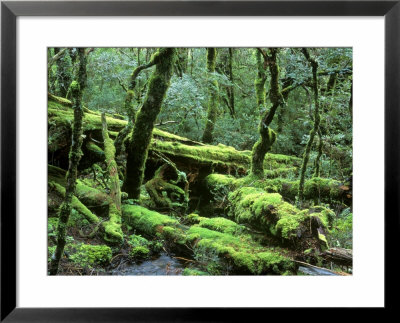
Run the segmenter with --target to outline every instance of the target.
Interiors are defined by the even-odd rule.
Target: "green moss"
[[[334,200],[337,201],[341,201],[346,191],[346,186],[342,186],[341,182],[331,179],[315,177],[305,181],[304,198],[306,200],[314,200],[318,202],[318,200],[329,202]],[[291,181],[283,178],[279,178],[264,180],[265,179],[258,180],[250,175],[237,180],[236,186],[239,187],[245,185],[254,186],[263,189],[268,192],[275,192],[281,194],[286,200],[294,201],[298,192],[299,186],[299,180]],[[289,168],[291,172],[296,168]]]
[[[164,226],[171,226],[178,224],[178,221],[166,215],[164,215],[154,211],[151,211],[143,207],[136,205],[122,205],[122,215],[125,222],[140,232],[144,233],[151,236],[156,234],[157,232],[161,232]]]
[[[207,276],[210,275],[206,272],[195,269],[185,268],[182,273],[183,276]]]
[[[202,164],[218,165],[225,168],[231,167],[248,169],[250,167],[251,151],[239,151],[231,147],[220,144],[216,145],[206,145],[194,142],[188,139],[154,128],[153,131],[153,137],[150,144],[150,151],[157,151],[169,156],[178,156]],[[53,125],[57,128],[63,128],[70,129],[73,121],[73,109],[62,107],[63,110],[52,107],[49,101],[48,112],[48,123]],[[296,157],[274,154],[268,154],[264,160],[264,168],[268,170],[290,166],[294,167],[298,166],[300,159]],[[83,120],[83,128],[84,132],[94,130],[101,130],[102,126],[100,114],[92,111],[89,113],[85,113]],[[109,132],[118,132],[125,128],[127,121],[116,119],[111,116],[107,115],[107,121]],[[125,141],[129,142],[133,133],[130,133]]]
[[[76,191],[76,195],[82,203],[90,207],[108,206],[111,202],[111,200],[110,196],[103,192],[99,190],[89,186],[85,184],[80,180],[77,180]]]
[[[203,219],[207,219],[204,217],[202,217],[195,213],[192,213],[190,214],[185,217],[185,221],[189,224],[197,224]]]
[[[171,166],[164,164],[156,172],[153,179],[149,180],[145,185],[146,190],[157,208],[167,209],[174,210],[180,210],[183,214],[186,209],[188,204],[189,197],[188,196],[188,192],[184,190],[180,187],[176,183],[172,181],[168,182],[169,181],[164,180],[163,175],[166,169]],[[184,180],[187,184],[185,173],[184,175]]]
[[[110,203],[109,214],[109,220],[103,223],[103,225],[105,233],[104,239],[108,242],[113,244],[116,243],[121,243],[123,240],[123,233],[121,227],[121,214],[119,210],[117,210],[116,206],[113,202],[111,205]]]
[[[312,217],[319,218],[323,229],[326,225],[326,213],[310,213],[309,210],[300,210],[283,200],[281,195],[277,193],[268,193],[259,188],[251,187],[243,187],[229,194],[229,199],[231,203],[231,208],[229,214],[237,223],[248,224],[259,230],[261,230],[270,235],[288,242],[296,244],[302,236],[303,232],[309,230]]]
[[[206,185],[213,188],[219,186],[230,186],[235,184],[236,180],[236,178],[232,176],[219,174],[209,174],[205,179]]]
[[[92,207],[106,206],[110,204],[110,197],[106,194],[97,189],[93,188],[89,182],[88,186],[84,181],[77,179],[76,184],[75,195],[83,204],[91,208]],[[65,187],[66,183],[66,171],[60,168],[48,164],[48,182],[54,182],[64,187]]]
[[[206,228],[220,232],[225,233],[231,234],[240,233],[244,228],[236,223],[232,221],[225,218],[220,217],[216,217],[214,218],[204,218],[199,221],[199,226],[205,228]]]
[[[235,236],[225,233],[215,231],[197,226],[192,226],[188,231],[188,240],[195,243],[195,254],[198,258],[206,260],[212,260],[215,264],[215,255],[220,263],[213,269],[217,271],[229,263],[237,273],[245,273],[260,274],[267,273],[278,274],[282,272],[283,268],[286,270],[292,266],[292,261],[277,251],[270,248],[263,247],[252,240],[250,236],[245,235]]]
[[[174,227],[166,226],[162,228],[162,237],[170,243],[173,243],[179,245],[185,245],[187,241],[186,233],[185,233],[183,229],[178,228]]]
[[[129,256],[132,258],[137,259],[144,259],[148,257],[150,252],[151,251],[147,248],[143,246],[133,247],[129,252]]]
[[[112,251],[110,247],[103,245],[92,245],[80,243],[75,245],[68,245],[67,249],[70,254],[69,259],[73,262],[77,264],[82,267],[88,267],[90,268],[94,266],[103,266],[109,264],[111,260],[112,256]]]
[[[129,236],[128,241],[127,241],[130,248],[130,249],[129,253],[132,258],[138,258],[142,259],[147,257],[150,256],[150,252],[157,253],[162,249],[162,244],[158,241],[150,241],[140,235],[136,234],[134,234]]]
[[[166,93],[169,87],[174,65],[176,52],[175,48],[160,48],[157,52],[160,58],[157,62],[156,67],[150,78],[146,96],[142,105],[137,114],[131,138],[127,145],[127,157],[126,176],[124,184],[124,189],[128,194],[130,198],[137,199],[140,197],[140,188],[143,181],[145,164],[147,157],[153,131],[155,121],[161,109],[162,103]]]
[[[91,223],[97,223],[99,222],[99,218],[88,209],[77,197],[73,196],[72,198],[71,207],[76,210],[79,214],[85,217],[85,219]],[[63,187],[59,184],[55,182],[49,182],[49,189],[54,190],[61,197],[65,197],[65,188]],[[72,217],[72,221],[76,221],[76,218]],[[74,223],[70,223],[70,225],[72,224]]]
[[[103,159],[104,157],[104,153],[103,149],[102,149],[97,145],[93,142],[92,141],[88,141],[86,144],[86,146],[87,150],[91,152],[93,154]]]

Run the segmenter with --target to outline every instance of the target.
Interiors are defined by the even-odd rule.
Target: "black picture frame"
[[[16,267],[16,137],[17,133],[16,122],[16,20],[18,16],[384,16],[385,20],[385,211],[385,310],[396,307],[394,296],[390,298],[390,290],[399,284],[398,274],[394,274],[395,266],[391,264],[398,253],[396,239],[399,232],[399,211],[400,151],[399,147],[400,79],[400,0],[388,1],[261,1],[98,1],[66,2],[48,1],[39,2],[7,1],[1,2],[1,322],[85,322],[172,321],[178,322],[195,321],[235,321],[241,316],[237,313],[243,309],[209,309],[157,308],[73,308],[17,308]],[[372,155],[374,147],[370,147]],[[260,311],[258,308],[250,311]]]

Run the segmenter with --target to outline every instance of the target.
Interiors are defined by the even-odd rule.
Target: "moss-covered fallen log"
[[[352,194],[348,185],[344,185],[344,183],[336,180],[327,178],[313,177],[313,178],[306,180],[304,184],[303,199],[306,200],[311,200],[318,204],[321,202],[331,203],[336,201],[350,206],[352,202]],[[299,186],[299,180],[291,181],[280,179],[273,179],[266,182],[263,188],[270,192],[279,192],[286,200],[295,201]]]
[[[177,219],[147,209],[137,205],[122,205],[124,221],[140,233],[152,236],[157,236],[171,244],[178,245],[182,249],[186,248],[196,260],[198,264],[203,266],[205,270],[214,275],[233,274],[293,274],[296,270],[295,264],[285,253],[284,249],[265,247],[254,241],[250,235],[243,233],[243,227],[230,220],[218,218],[210,219],[201,218],[195,215],[190,216],[198,223],[189,227],[181,225]]]
[[[83,181],[78,179],[76,185],[75,194],[78,199],[88,208],[92,210],[96,210],[101,213],[107,209],[111,201],[109,195],[97,189],[85,184]],[[54,182],[64,187],[66,183],[66,171],[60,168],[48,164],[48,182]]]
[[[267,179],[259,179],[251,175],[246,177],[238,178],[221,174],[209,174],[204,180],[204,184],[207,191],[206,194],[210,201],[219,203],[226,198],[227,194],[237,188],[245,186],[253,186],[264,190],[269,193],[279,193],[287,201],[294,203],[298,192],[299,180],[291,181],[283,178]],[[352,196],[350,187],[337,180],[317,177],[313,177],[305,182],[304,189],[304,199],[313,201],[317,205],[322,202],[329,203],[343,203],[350,206],[352,202]]]
[[[65,198],[66,191],[64,187],[59,184],[55,182],[49,182],[48,185],[49,192],[48,197],[48,205],[49,211],[57,215],[57,212],[61,204],[62,198]],[[99,223],[99,218],[94,214],[74,195],[71,202],[71,208],[75,210],[78,214],[78,217],[82,216],[90,223]],[[53,197],[52,192],[59,197],[58,199]],[[72,216],[71,215],[70,220],[76,217]],[[82,222],[82,219],[79,219],[79,222]]]
[[[228,216],[238,223],[243,224],[247,224],[283,242],[284,244],[299,250],[305,250],[311,248],[325,250],[328,246],[326,238],[327,230],[331,217],[333,217],[333,213],[327,209],[309,210],[299,210],[294,206],[284,201],[281,195],[277,193],[268,193],[261,189],[253,187],[242,187],[229,194],[229,198],[230,206]]]
[[[251,159],[251,151],[239,151],[229,146],[221,145],[207,145],[154,128],[149,153],[149,160],[159,160],[157,154],[161,153],[165,155],[176,163],[181,170],[181,166],[188,167],[205,166],[210,167],[219,172],[236,174],[237,173],[245,174],[250,167]],[[68,148],[70,144],[71,123],[73,119],[73,110],[49,98],[48,115],[49,137],[49,159],[55,159],[64,169],[68,155]],[[85,138],[84,148],[84,154],[91,154],[94,147],[95,152],[98,156],[102,155],[95,145],[102,149],[101,116],[98,112],[87,110],[83,120],[83,130]],[[290,168],[297,169],[300,163],[300,159],[296,157],[276,154],[267,154],[264,161],[264,168],[267,173],[270,172],[271,177],[275,177],[275,169],[280,168]],[[114,118],[110,115],[107,115],[108,128],[110,136],[115,138],[116,134],[126,126],[127,121]],[[83,158],[90,160],[87,155]],[[85,164],[84,166],[88,167],[91,165]]]

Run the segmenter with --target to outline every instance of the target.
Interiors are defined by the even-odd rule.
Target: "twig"
[[[196,262],[196,261],[181,257],[171,257],[175,259],[179,259],[189,262]]]

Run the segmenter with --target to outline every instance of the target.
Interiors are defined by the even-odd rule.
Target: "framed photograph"
[[[398,233],[399,155],[399,108],[400,1],[2,1],[1,10],[1,320],[7,322],[31,321],[78,322],[93,320],[101,322],[195,320],[236,320],[238,308],[254,311],[271,308],[334,307],[393,308],[389,290],[397,281],[391,260],[397,252],[394,238]]]

